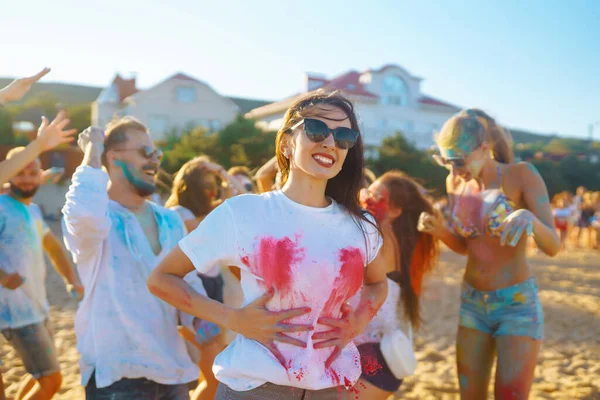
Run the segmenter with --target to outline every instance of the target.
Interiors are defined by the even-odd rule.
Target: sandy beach
[[[600,252],[574,250],[553,258],[535,254],[531,254],[531,263],[540,287],[540,295],[546,318],[545,336],[531,395],[531,399],[600,399]],[[445,250],[442,255],[440,265],[428,281],[424,293],[423,309],[426,323],[415,339],[419,364],[415,375],[406,380],[395,398],[414,399],[458,399],[458,385],[455,370],[455,352],[454,345],[459,303],[459,292],[465,259]],[[52,322],[56,331],[55,338],[63,375],[63,385],[55,399],[75,400],[84,399],[84,392],[79,383],[78,355],[73,327],[73,322],[77,304],[65,292],[63,282],[49,266],[48,287]],[[2,371],[8,398],[12,398],[16,393],[19,381],[25,372],[21,362],[12,348],[1,338]],[[59,223],[51,223],[55,231],[59,229]]]

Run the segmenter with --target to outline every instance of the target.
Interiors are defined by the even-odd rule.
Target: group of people
[[[400,388],[406,373],[406,350],[397,345],[417,331],[422,321],[420,299],[426,273],[435,267],[441,241],[454,252],[467,255],[457,334],[457,373],[462,399],[486,399],[492,367],[496,363],[495,398],[527,399],[543,334],[544,316],[526,256],[528,236],[546,255],[556,255],[560,246],[545,182],[530,163],[514,163],[509,135],[489,115],[478,109],[467,109],[448,119],[437,138],[439,153],[434,159],[447,170],[448,214],[441,213],[424,187],[402,172],[390,171],[378,178],[365,168],[362,137],[353,104],[341,94],[318,91],[299,100],[288,109],[276,139],[276,156],[252,177],[247,169],[238,166],[227,171],[203,155],[187,162],[174,177],[171,194],[164,204],[154,196],[162,152],[156,148],[145,125],[130,116],[112,122],[105,128],[91,127],[79,134],[78,145],[85,157],[73,176],[62,212],[63,240],[78,269],[74,272],[31,200],[40,180],[39,152],[73,139],[63,115],[41,125],[36,145],[16,151],[0,165],[1,178],[11,183],[9,193],[0,197],[0,321],[4,337],[14,346],[30,376],[21,383],[18,399],[49,399],[57,392],[61,381],[44,289],[43,249],[47,250],[72,293],[81,299],[74,321],[82,382],[87,399],[188,399],[193,389],[193,399],[386,399]],[[243,300],[238,305],[226,300],[227,285],[237,287]]]
[[[600,249],[600,191],[590,192],[584,187],[579,187],[576,191],[575,195],[567,191],[562,192],[555,195],[552,200],[553,211],[556,227],[559,232],[561,240],[561,249],[566,249],[567,241],[571,239],[575,247],[580,247],[582,238],[585,238],[585,244],[588,249]]]

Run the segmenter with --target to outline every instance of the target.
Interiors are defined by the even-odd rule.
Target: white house
[[[444,122],[451,116],[460,110],[460,108],[422,93],[420,87],[422,79],[412,75],[398,65],[387,65],[380,68],[362,72],[350,71],[330,79],[320,75],[306,74],[304,92],[280,101],[262,106],[247,113],[245,117],[255,119],[260,126],[266,129],[277,130],[281,126],[286,109],[301,97],[320,88],[328,90],[340,90],[354,102],[358,115],[365,144],[369,146],[378,145],[386,137],[400,131],[419,148],[424,149],[433,145],[433,133],[439,130]]]
[[[102,91],[92,106],[92,124],[99,126],[104,126],[115,116],[122,116],[129,115],[137,118],[147,125],[154,140],[161,140],[165,138],[165,134],[174,129],[181,129],[191,126],[203,126],[210,131],[216,131],[233,121],[242,110],[232,99],[222,96],[205,83],[182,73],[178,73],[148,89],[140,90],[136,88],[135,79],[123,79],[118,73],[110,85]]]

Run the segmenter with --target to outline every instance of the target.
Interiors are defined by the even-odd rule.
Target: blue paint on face
[[[28,199],[34,196],[38,190],[40,186],[37,186],[30,190],[26,191],[24,191],[19,188],[15,185],[11,183],[10,184],[10,190],[14,195],[15,196],[21,199]]]
[[[440,150],[442,157],[449,159],[464,158],[466,155],[461,151],[457,151],[456,149],[450,148],[441,147]]]
[[[139,172],[132,170],[127,164],[120,160],[116,160],[115,165],[119,166],[123,172],[124,175],[129,182],[135,189],[138,194],[143,197],[149,196],[155,192],[156,188],[155,184],[144,181]]]
[[[468,386],[468,378],[467,376],[463,374],[459,374],[460,387],[461,386],[463,388],[467,388]]]

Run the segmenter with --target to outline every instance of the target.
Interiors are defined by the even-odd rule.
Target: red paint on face
[[[292,265],[301,261],[304,256],[304,249],[299,247],[297,243],[292,241],[289,237],[278,239],[271,237],[264,237],[260,239],[258,249],[251,262],[248,256],[242,257],[242,261],[250,270],[255,275],[262,278],[267,289],[275,289],[281,292],[287,292],[291,291],[293,282]]]
[[[389,211],[390,206],[389,201],[389,192],[386,187],[380,185],[379,193],[374,194],[368,191],[369,195],[365,198],[361,199],[361,206],[369,211],[373,216],[377,222],[383,221],[386,217]]]
[[[339,275],[335,278],[331,294],[324,306],[322,315],[327,317],[338,318],[340,311],[340,307],[358,291],[362,284],[364,275],[364,259],[360,249],[353,247],[347,247],[340,250],[338,254],[341,265]]]
[[[362,202],[362,207],[368,210],[373,216],[377,222],[383,221],[389,209],[389,205],[388,204],[387,199],[382,198],[377,201],[371,198],[369,198]]]

